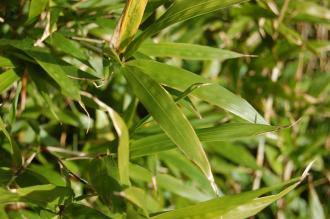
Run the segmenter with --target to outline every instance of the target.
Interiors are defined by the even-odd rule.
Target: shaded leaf
[[[63,219],[70,219],[74,218],[81,219],[87,219],[91,218],[96,219],[109,219],[112,217],[109,217],[98,211],[93,208],[80,204],[71,204],[64,209]]]

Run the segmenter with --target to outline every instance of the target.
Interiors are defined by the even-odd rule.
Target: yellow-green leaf
[[[141,23],[145,8],[148,1],[149,0],[127,0],[127,2],[120,19],[115,30],[111,43],[113,48],[120,53],[121,52],[125,51],[125,50],[127,46],[133,39],[139,28],[140,23]]]

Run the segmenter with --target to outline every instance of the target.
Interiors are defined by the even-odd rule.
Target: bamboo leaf
[[[15,192],[11,192],[4,189],[0,189],[0,204],[2,204],[20,201],[23,202],[36,204],[40,206],[45,207],[49,205],[51,206],[55,206],[65,200],[62,198],[72,195],[71,189],[64,187],[57,186],[50,184],[46,184],[44,185],[39,185],[21,188],[15,190]]]
[[[139,28],[139,26],[142,20],[145,8],[147,4],[148,0],[127,0],[127,2],[124,9],[121,17],[118,23],[116,28],[111,42],[112,46],[116,51],[120,53],[124,51],[129,43],[132,41]]]
[[[135,205],[143,210],[144,215],[148,218],[149,218],[149,216],[146,203],[147,197],[147,196],[144,190],[141,189],[136,187],[130,187],[119,193],[119,195],[123,197],[131,202]]]
[[[68,75],[57,58],[53,57],[50,53],[40,51],[26,50],[25,52],[35,60],[59,85],[63,94],[63,95],[68,96],[74,99],[79,101],[80,100],[79,87],[73,80],[68,77]]]
[[[322,219],[326,219],[325,213],[317,193],[315,190],[314,186],[311,181],[309,187],[309,204],[311,215],[310,217],[313,218]]]
[[[195,188],[195,187],[188,185],[182,181],[176,178],[166,174],[160,174],[156,176],[157,186],[166,190],[166,191],[173,192],[173,193],[186,198],[190,200],[199,202],[209,200],[215,197],[213,196],[202,192]]]
[[[27,24],[31,24],[35,19],[38,16],[44,11],[49,1],[50,0],[31,0],[30,4],[28,17]]]
[[[2,73],[0,73],[0,94],[4,92],[7,89],[16,81],[20,78],[19,77],[15,71],[14,69],[10,69]]]
[[[196,17],[212,12],[228,7],[232,5],[246,1],[248,0],[225,0],[221,1],[217,0],[206,0],[202,1],[198,0],[175,0],[166,12],[155,22],[151,25],[137,38],[132,43],[128,49],[126,53],[126,58],[133,54],[133,52],[137,50],[141,43],[147,38],[157,33],[163,29],[173,24],[187,20]]]
[[[93,208],[80,204],[69,204],[64,210],[63,219],[70,219],[74,218],[79,219],[85,219],[89,218],[98,219],[111,219],[111,217],[109,217],[98,211]]]
[[[184,115],[179,109],[171,97],[158,83],[138,69],[139,68],[128,66],[124,66],[121,70],[133,90],[136,95],[167,135],[187,157],[197,165],[207,177],[211,184],[214,183],[210,165],[203,149],[202,145],[190,123]]]
[[[280,185],[264,188],[258,190],[237,194],[239,195],[226,196],[208,201],[199,203],[195,205],[168,212],[152,217],[152,219],[182,219],[203,218],[207,219],[228,218],[232,219],[245,218],[254,215],[273,202],[277,200],[285,195],[299,185],[301,179],[295,179],[284,183]],[[262,198],[257,198],[264,194],[275,190],[283,187],[287,187],[276,195],[267,196]]]
[[[78,59],[83,60],[87,60],[88,58],[87,56],[81,48],[78,43],[65,37],[64,35],[59,32],[55,32],[49,37],[48,42],[55,48]]]
[[[161,57],[175,57],[190,60],[217,60],[222,61],[235,58],[244,57],[245,55],[231,51],[218,48],[214,48],[212,47],[193,44],[179,43],[157,43],[159,44],[151,43],[143,43],[138,51],[150,56]]]
[[[11,151],[10,151],[13,159],[13,163],[17,169],[19,167],[22,165],[22,157],[21,152],[17,145],[16,144],[12,139],[10,135],[6,129],[5,125],[1,117],[0,118],[0,131],[4,133],[5,136],[9,142],[11,147]]]
[[[225,124],[214,127],[201,129],[197,129],[196,132],[200,140],[205,143],[212,142],[227,141],[231,141],[244,138],[255,136],[263,133],[277,130],[279,127],[258,124],[240,123],[228,123],[230,124]],[[175,148],[175,146],[172,142],[166,135],[162,134],[157,134],[135,140],[132,141],[131,149],[131,157],[134,158],[138,157],[152,154],[157,153],[163,151],[170,150]]]
[[[173,88],[178,90],[182,92],[184,91],[193,84],[200,83],[210,83],[210,85],[201,87],[192,92],[191,94],[203,100],[220,107],[252,123],[265,124],[267,123],[263,118],[247,101],[242,98],[237,96],[223,87],[191,72],[172,66],[160,63],[155,61],[145,60],[136,60],[128,63],[129,66],[133,66],[137,67],[147,74],[159,83]]]
[[[110,107],[95,97],[94,97],[88,93],[82,91],[82,95],[87,97],[91,99],[100,107],[107,112],[111,119],[113,123],[115,129],[119,138],[119,143],[117,151],[118,155],[118,165],[120,182],[124,185],[130,185],[129,176],[129,134],[128,129],[125,123],[125,122],[119,114]]]

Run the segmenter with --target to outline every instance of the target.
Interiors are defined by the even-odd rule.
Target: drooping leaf
[[[126,66],[121,69],[121,70],[136,95],[167,135],[190,160],[197,164],[212,184],[213,182],[213,177],[208,160],[200,142],[194,130],[189,122],[182,112],[179,109],[173,100],[167,92],[155,81],[136,67]]]
[[[201,87],[192,92],[191,94],[203,100],[220,107],[252,123],[265,124],[267,123],[260,114],[245,100],[237,96],[231,92],[221,86],[206,79],[202,77],[185,70],[172,66],[153,61],[147,60],[136,60],[128,63],[128,65],[137,67],[147,74],[152,78],[158,82],[165,85],[176,89],[182,92],[184,91],[193,84],[200,83],[210,83],[210,85]]]
[[[117,112],[107,105],[98,99],[87,93],[83,93],[84,95],[85,96],[91,98],[101,109],[106,111],[111,119],[113,123],[113,125],[116,131],[119,138],[119,142],[117,151],[118,155],[118,165],[120,182],[124,185],[130,185],[129,176],[129,134],[128,129],[123,119]]]

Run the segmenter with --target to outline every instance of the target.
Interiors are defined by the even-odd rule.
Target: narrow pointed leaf
[[[209,219],[228,218],[228,216],[235,216],[229,219],[242,218],[244,217],[236,217],[236,216],[247,215],[247,217],[251,216],[255,214],[273,202],[277,200],[295,188],[300,183],[300,179],[294,179],[280,185],[264,188],[258,190],[237,194],[239,195],[226,196],[208,201],[199,203],[195,205],[191,206],[168,212],[152,217],[152,219],[185,219],[200,218]],[[287,186],[285,189],[276,195],[273,195],[258,199],[258,197],[264,194],[275,190],[284,187]],[[251,208],[246,208],[248,206]]]
[[[117,112],[116,113],[113,109],[109,108],[108,111],[109,116],[110,116],[117,133],[119,137],[118,154],[118,165],[120,182],[124,185],[130,185],[129,176],[129,138],[128,129],[124,121]]]
[[[191,72],[172,66],[160,63],[155,61],[145,60],[136,60],[128,63],[128,65],[137,67],[147,74],[156,81],[160,83],[178,90],[182,92],[184,91],[193,84],[200,83],[210,83],[210,85],[201,87],[192,92],[191,94],[203,100],[220,107],[252,123],[265,124],[267,123],[263,118],[247,101],[240,97],[234,94],[223,87],[204,78]]]
[[[190,60],[218,60],[222,61],[235,58],[244,57],[245,55],[231,51],[218,48],[214,48],[212,47],[193,44],[179,43],[157,43],[159,44],[151,43],[143,43],[138,51],[150,56],[161,57],[175,57]]]
[[[263,133],[277,130],[280,127],[257,124],[241,123],[228,123],[230,124],[225,124],[214,127],[209,128],[197,129],[196,132],[200,140],[205,143],[209,142],[230,141],[255,136]],[[131,157],[133,158],[148,155],[159,152],[173,149],[176,147],[172,142],[166,135],[162,134],[156,134],[144,138],[132,141],[131,149]]]
[[[119,139],[118,150],[117,148],[118,158],[118,162],[119,176],[120,182],[124,185],[130,185],[129,176],[129,134],[128,129],[123,119],[117,112],[107,105],[95,97],[88,93],[86,93],[82,92],[83,95],[91,99],[100,107],[107,112],[113,123],[113,125],[117,133]]]
[[[187,157],[195,163],[203,172],[207,177],[212,184],[213,182],[213,177],[208,160],[201,144],[193,128],[187,119],[175,103],[169,94],[155,81],[136,67],[126,66],[121,69],[121,70],[133,90],[136,95],[167,135]]]
[[[125,50],[127,46],[133,39],[137,31],[142,20],[145,8],[148,1],[149,0],[128,0],[125,7],[121,17],[118,23],[113,36],[112,41],[112,47],[119,52],[121,52]]]
[[[299,185],[300,181],[286,188],[282,191],[275,195],[272,195],[264,197],[254,199],[249,202],[242,205],[240,205],[223,215],[222,216],[223,219],[242,219],[250,217],[255,215],[271,204],[284,196],[290,192]]]
[[[128,49],[127,53],[127,57],[133,54],[133,52],[137,50],[139,46],[144,40],[152,35],[157,33],[163,29],[173,24],[187,20],[196,17],[212,12],[228,7],[232,5],[246,1],[248,0],[225,0],[221,1],[217,0],[206,0],[202,1],[198,0],[176,0],[162,16],[155,22],[151,25],[137,38],[132,43]]]

